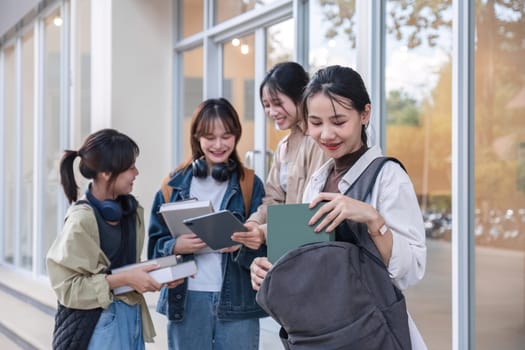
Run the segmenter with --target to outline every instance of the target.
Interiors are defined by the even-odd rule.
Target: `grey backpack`
[[[279,259],[268,273],[256,297],[257,302],[267,313],[281,325],[280,337],[286,349],[311,350],[341,350],[345,349],[372,350],[410,350],[411,346],[408,324],[408,316],[404,297],[400,290],[393,285],[387,269],[367,232],[366,225],[348,221],[338,227],[336,234],[337,240],[345,240],[338,242],[328,242],[307,244],[289,252]],[[363,200],[369,193],[380,169],[385,162],[394,158],[381,157],[372,162],[346,194],[354,198]]]

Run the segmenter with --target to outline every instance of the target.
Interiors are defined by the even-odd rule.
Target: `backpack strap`
[[[173,174],[173,172],[171,172],[165,177],[164,177],[161,183],[161,191],[163,195],[164,203],[168,203],[170,200],[173,189],[172,187],[168,185],[168,183],[170,180]]]
[[[245,211],[245,219],[249,218],[250,211],[250,207],[252,196],[254,181],[255,174],[253,169],[244,168],[244,178],[240,182],[241,193],[242,193]]]
[[[254,181],[255,174],[253,169],[245,168],[244,169],[245,176],[240,182],[240,187],[243,198],[245,213],[245,218],[247,219],[249,215],[250,211],[250,207],[252,196]],[[161,185],[161,191],[163,195],[164,202],[167,203],[170,201],[173,189],[168,183],[173,175],[173,170],[162,180]]]
[[[371,191],[375,183],[377,177],[384,164],[388,161],[393,161],[397,163],[406,171],[406,170],[402,163],[397,159],[393,157],[378,157],[371,162],[368,166],[344,194],[360,201],[364,201]]]
[[[363,202],[371,192],[373,188],[379,173],[386,162],[393,161],[397,163],[406,171],[405,167],[403,165],[398,159],[391,157],[378,157],[372,161],[345,193],[345,195]],[[381,258],[378,250],[368,233],[365,224],[357,223],[350,220],[346,220],[347,225],[341,225],[344,231],[349,233],[355,244],[366,249],[364,249],[366,253],[370,253],[376,257],[374,260],[380,264],[384,264]]]

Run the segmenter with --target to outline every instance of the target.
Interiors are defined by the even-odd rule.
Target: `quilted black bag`
[[[53,334],[53,340],[52,345],[54,350],[65,350],[76,349],[80,350],[87,349],[93,332],[103,310],[102,308],[98,308],[86,310],[73,309],[58,303],[57,310],[55,317],[55,326]]]

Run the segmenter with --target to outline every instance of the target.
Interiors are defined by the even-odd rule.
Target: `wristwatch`
[[[383,223],[378,230],[379,235],[383,236],[388,230],[388,226],[387,228],[386,223]],[[378,235],[377,233],[373,233],[369,231],[369,234],[374,235]]]

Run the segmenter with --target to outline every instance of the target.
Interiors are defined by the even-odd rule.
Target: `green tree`
[[[387,123],[390,125],[404,125],[419,126],[419,107],[416,100],[412,98],[406,93],[401,90],[394,90],[390,92],[386,102],[386,108],[388,112],[387,117]]]

